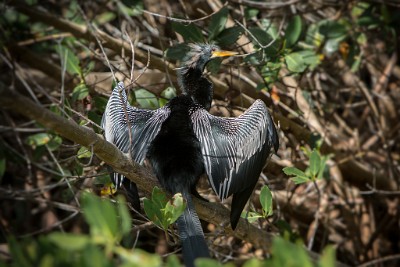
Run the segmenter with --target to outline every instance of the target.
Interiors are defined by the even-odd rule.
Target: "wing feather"
[[[165,106],[156,110],[146,110],[137,108],[130,105],[127,100],[127,97],[123,83],[119,82],[117,86],[114,88],[106,107],[106,109],[102,119],[102,127],[104,130],[106,140],[116,145],[122,152],[126,153],[130,152],[133,160],[139,164],[143,164],[147,153],[148,147],[160,130],[162,124],[169,115],[170,111],[168,107]],[[124,176],[116,173],[113,176],[114,182],[117,187],[121,186]]]
[[[277,150],[279,143],[277,133],[272,120],[265,105],[261,100],[257,100],[247,111],[237,118],[227,118],[217,117],[210,114],[205,110],[201,108],[192,109],[191,115],[194,131],[200,142],[206,171],[211,185],[222,201],[232,194],[239,192],[250,186],[254,186],[265,162],[273,147]]]

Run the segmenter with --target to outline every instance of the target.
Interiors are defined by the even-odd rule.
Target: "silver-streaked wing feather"
[[[233,194],[255,185],[259,175],[266,160],[270,154],[272,148],[278,149],[279,143],[277,133],[273,122],[264,103],[260,100],[256,100],[248,110],[240,116],[235,118],[227,118],[217,117],[210,114],[205,110],[201,108],[197,108],[192,111],[191,117],[195,133],[200,142],[206,171],[210,182],[214,190],[221,200],[226,198]]]
[[[122,152],[126,153],[130,152],[132,159],[142,165],[146,157],[147,151],[150,144],[160,130],[162,124],[168,117],[170,112],[169,108],[165,106],[156,110],[146,110],[137,108],[130,105],[127,100],[127,97],[123,83],[119,82],[117,86],[113,90],[106,107],[102,120],[102,127],[104,130],[106,140],[117,146]],[[120,186],[123,180],[124,176],[114,173],[113,178],[117,188]]]

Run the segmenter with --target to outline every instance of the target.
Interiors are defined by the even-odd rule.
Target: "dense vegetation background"
[[[199,183],[200,193],[212,203],[196,202],[213,258],[239,266],[249,259],[245,266],[258,266],[263,263],[254,259],[269,259],[270,266],[312,266],[308,258],[316,259],[323,253],[319,266],[334,266],[334,257],[338,264],[353,266],[395,266],[400,264],[399,174],[400,170],[400,74],[399,59],[400,3],[396,1],[311,1],[299,0],[281,1],[215,0],[193,1],[152,0],[100,1],[1,1],[0,142],[0,265],[32,266],[158,266],[162,260],[171,266],[177,266],[180,252],[172,226],[166,233],[149,220],[143,211],[136,212],[120,198],[110,195],[107,163],[137,181],[143,196],[149,198],[155,183],[150,173],[136,166],[128,166],[124,157],[94,138],[93,131],[101,134],[100,120],[115,80],[124,80],[131,90],[131,102],[143,108],[158,108],[179,92],[175,70],[187,50],[186,44],[192,42],[213,42],[225,49],[239,52],[240,56],[209,64],[208,73],[215,89],[212,113],[223,116],[237,116],[257,98],[263,99],[269,107],[279,130],[281,146],[265,168],[254,193],[246,217],[235,232],[229,230],[227,211],[216,198],[205,179]],[[271,189],[273,202],[271,210],[267,190],[261,190],[265,184]],[[207,267],[217,263],[203,262]],[[101,201],[94,194],[107,199]]]

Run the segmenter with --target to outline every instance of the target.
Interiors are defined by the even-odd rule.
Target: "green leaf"
[[[332,246],[329,246],[325,247],[322,253],[322,256],[320,257],[319,264],[320,267],[335,267],[336,265],[336,252],[334,247]]]
[[[51,138],[49,142],[48,141],[47,145],[50,151],[54,151],[58,149],[60,146],[62,142],[62,138],[60,136],[56,135],[55,136],[51,136]]]
[[[255,222],[256,221],[260,218],[261,218],[265,217],[261,214],[257,212],[252,211],[246,212],[248,211],[242,211],[241,216],[242,218],[246,219],[251,223]]]
[[[12,235],[8,239],[8,247],[12,256],[13,262],[15,265],[13,266],[24,267],[28,267],[32,266],[32,264],[29,258],[29,257],[21,244],[20,245]]]
[[[325,155],[321,157],[319,169],[317,176],[317,179],[322,179],[325,169],[327,160],[331,157],[329,155]]]
[[[154,186],[152,194],[151,199],[149,199],[145,198],[143,202],[144,206],[145,213],[154,224],[165,230],[167,229],[169,224],[168,223],[165,218],[163,211],[168,201],[165,194],[160,188]]]
[[[280,237],[276,237],[273,241],[272,250],[272,255],[275,255],[272,259],[272,263],[266,266],[280,266],[301,267],[314,267],[306,251],[301,243],[295,244],[291,243],[288,241]],[[287,256],[290,255],[290,257]]]
[[[193,23],[186,25],[176,22],[172,22],[172,29],[183,37],[186,42],[204,42],[203,36],[200,28],[199,28],[194,24]]]
[[[259,47],[259,43],[262,45],[260,46],[265,46],[271,42],[272,40],[271,36],[264,30],[257,27],[250,27],[249,30],[251,34],[251,38],[253,43],[255,46],[255,47]]]
[[[74,102],[78,100],[82,100],[88,96],[89,94],[89,90],[85,83],[80,83],[80,84],[76,86],[73,90],[71,98],[72,98],[72,102]]]
[[[295,53],[291,53],[285,56],[285,61],[289,71],[297,73],[304,72],[307,67],[307,65],[305,63],[301,54],[297,52],[293,52]]]
[[[212,40],[222,32],[225,26],[228,16],[229,11],[227,7],[224,7],[218,12],[212,16],[208,29],[209,30],[209,34],[208,41],[210,41]]]
[[[321,159],[319,154],[315,149],[311,152],[309,162],[309,169],[312,177],[315,178],[317,175],[319,171]]]
[[[250,7],[246,7],[245,10],[245,17],[247,20],[252,19],[252,18],[257,16],[259,13],[260,12],[259,9]]]
[[[69,233],[69,234],[58,232],[53,232],[47,236],[48,239],[58,247],[64,250],[71,251],[76,251],[83,250],[83,248],[89,244],[90,240],[88,236],[87,235],[73,234]]]
[[[122,195],[120,195],[117,197],[118,203],[117,207],[120,220],[120,228],[122,235],[125,235],[129,233],[131,229],[131,218],[125,199]]]
[[[141,107],[147,109],[155,109],[159,107],[158,104],[158,100],[156,96],[154,94],[147,90],[143,89],[139,89],[134,91],[136,101],[140,106]]]
[[[272,198],[272,194],[268,186],[264,185],[261,190],[259,198],[260,200],[261,205],[262,205],[264,217],[269,216],[273,214]]]
[[[27,138],[27,143],[34,148],[35,148],[38,146],[42,146],[48,144],[52,138],[50,134],[46,133],[39,133],[31,135]]]
[[[302,21],[300,16],[298,15],[296,15],[290,20],[286,29],[285,37],[286,39],[286,46],[288,47],[292,47],[298,40],[301,34],[302,28]]]
[[[216,42],[221,46],[226,47],[224,46],[229,46],[235,43],[239,38],[244,31],[242,27],[238,26],[235,26],[224,29],[216,38]]]
[[[216,260],[215,259],[205,258],[199,258],[195,260],[195,266],[198,267],[222,267],[222,264]]]
[[[87,222],[90,226],[90,232],[93,237],[102,238],[101,242],[114,242],[117,238],[119,228],[117,220],[117,213],[115,208],[111,202],[107,199],[103,200],[95,195],[89,193],[85,193],[82,197],[82,203],[83,213],[85,218]]]
[[[256,258],[252,258],[248,260],[247,260],[243,266],[241,267],[264,267],[265,265],[266,264],[262,261]]]
[[[171,201],[167,201],[165,208],[163,209],[164,215],[168,224],[171,224],[175,222],[183,213],[186,207],[186,205],[183,198],[181,193],[177,193],[172,197]]]
[[[262,29],[267,32],[267,33],[271,38],[272,39],[270,40],[279,38],[279,31],[278,29],[272,21],[272,20],[264,18],[261,21]]]
[[[188,46],[185,44],[178,44],[168,48],[165,52],[165,57],[171,60],[177,60],[182,61],[190,50],[189,46]]]
[[[57,50],[63,63],[66,64],[66,68],[67,72],[71,75],[77,74],[77,75],[81,76],[82,72],[82,70],[79,64],[79,60],[77,56],[70,49],[62,45],[57,47]]]
[[[89,151],[86,147],[82,146],[78,151],[77,153],[77,157],[80,158],[88,158],[92,157],[92,155],[91,151]]]
[[[310,177],[308,176],[302,171],[295,167],[287,167],[283,168],[284,173],[289,176],[295,176],[291,178],[294,182],[295,184],[299,184],[304,183],[310,181]]]

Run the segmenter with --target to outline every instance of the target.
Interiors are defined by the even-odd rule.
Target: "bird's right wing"
[[[264,103],[258,99],[247,111],[237,118],[227,118],[217,117],[210,114],[205,110],[201,108],[195,109],[192,113],[191,117],[195,134],[200,141],[206,172],[213,189],[220,198],[222,200],[233,194],[243,191],[248,187],[252,187],[256,182],[268,156],[269,156],[272,148],[278,149],[279,143],[277,133],[273,122]]]
[[[156,110],[146,110],[137,108],[130,105],[127,100],[127,97],[123,83],[119,82],[117,86],[114,88],[106,107],[102,120],[102,127],[104,130],[106,140],[117,146],[122,152],[126,153],[130,152],[133,160],[141,165],[144,161],[147,153],[148,147],[160,130],[163,123],[168,117],[170,112],[169,108],[165,106]],[[124,177],[118,174],[114,174],[113,179],[117,189],[121,184]]]

